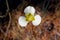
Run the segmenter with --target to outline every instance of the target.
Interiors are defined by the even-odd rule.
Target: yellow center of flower
[[[33,16],[30,12],[29,14],[24,15],[26,16],[26,21],[30,22],[34,20],[35,20],[34,15]]]

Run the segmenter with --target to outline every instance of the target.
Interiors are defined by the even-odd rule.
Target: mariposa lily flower
[[[41,22],[41,16],[39,15],[35,15],[35,8],[31,6],[29,6],[24,9],[25,16],[20,16],[18,20],[19,25],[22,27],[28,26],[26,25],[30,22],[33,22],[31,23],[35,26],[38,26]]]

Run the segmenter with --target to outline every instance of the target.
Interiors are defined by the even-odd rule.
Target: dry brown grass
[[[27,4],[26,5],[24,4],[24,5],[17,6],[19,7],[11,12],[10,12],[8,14],[9,15],[9,21],[6,21],[5,25],[4,26],[0,25],[0,40],[60,40],[60,10],[56,10],[56,12],[53,14],[52,12],[51,14],[49,12],[46,12],[46,14],[44,14],[45,13],[40,10],[40,8],[37,6],[37,7],[35,7],[36,8],[36,13],[39,14],[42,17],[42,21],[40,25],[38,25],[37,27],[33,26],[30,22],[25,28],[23,28],[18,24],[18,18],[19,18],[19,16],[21,16],[24,15],[23,9],[27,6]],[[52,29],[47,29],[47,28],[51,28],[51,25],[53,28]],[[50,23],[53,23],[54,27]],[[47,26],[47,25],[50,25],[50,26]],[[45,15],[47,15],[45,16]],[[48,22],[46,23],[46,22]],[[45,27],[46,26],[46,27]],[[50,30],[50,31],[49,31]]]

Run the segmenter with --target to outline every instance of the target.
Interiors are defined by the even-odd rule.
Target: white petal
[[[25,14],[30,13],[34,15],[35,11],[35,8],[31,6],[29,6],[25,8],[24,11]]]
[[[18,20],[19,25],[22,27],[28,26],[27,25],[28,22],[26,21],[24,16],[20,16]]]
[[[40,24],[41,22],[41,16],[40,15],[36,15],[35,18],[34,22],[33,20],[32,23],[35,27],[36,26]]]

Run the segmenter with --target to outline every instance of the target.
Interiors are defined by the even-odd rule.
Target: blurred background
[[[37,5],[42,11],[46,12],[44,11],[48,11],[54,13],[56,9],[60,9],[60,0],[7,0],[8,2],[9,7],[9,11],[11,11],[15,9],[20,5],[21,5],[21,4],[26,2],[28,5],[32,5],[36,7]],[[7,9],[7,7],[6,0],[0,0],[0,16],[6,15]],[[0,17],[0,23],[1,21],[1,20],[4,20],[2,22],[5,20],[2,19]]]
[[[6,0],[0,0],[0,40],[2,40],[5,38],[8,40],[10,39],[11,40],[15,39],[15,40],[20,40],[20,39],[23,40],[24,39],[25,40],[25,38],[26,38],[26,40],[29,40],[30,39],[30,40],[34,40],[36,39],[39,40],[40,38],[42,38],[42,40],[48,40],[49,38],[50,40],[56,40],[54,39],[56,35],[55,33],[55,31],[51,32],[51,30],[55,28],[55,30],[59,30],[60,29],[60,21],[59,20],[60,20],[60,0],[7,0],[8,3],[8,6],[9,6],[9,11],[7,12],[7,9],[8,9],[7,7]],[[41,25],[39,25],[38,27],[34,27],[34,26],[28,25],[28,27],[25,28],[20,28],[20,25],[18,29],[18,26],[17,26],[18,23],[16,23],[18,16],[20,16],[23,12],[21,13],[21,12],[20,10],[22,7],[25,7],[29,5],[31,5],[34,6],[36,8],[37,7],[38,9],[36,9],[39,13],[43,14],[43,17],[46,13],[47,15],[46,18],[43,19]],[[42,30],[42,34],[40,34],[39,30]],[[10,15],[6,15],[6,13],[10,13]],[[42,11],[38,11],[38,9]],[[3,17],[5,15],[5,17]],[[50,22],[52,22],[51,24]],[[30,28],[29,26],[31,26]],[[47,30],[46,32],[45,30]],[[48,36],[47,36],[48,33]],[[50,14],[52,14],[50,15]],[[11,22],[9,23],[9,22]],[[8,27],[10,27],[8,28]],[[57,28],[57,27],[59,27]],[[23,38],[23,37],[25,37]],[[44,13],[44,14],[43,13]],[[46,26],[46,27],[45,27]],[[19,29],[20,28],[20,29]],[[9,29],[9,30],[8,29]],[[37,32],[37,33],[36,33]],[[7,36],[6,36],[7,35]],[[27,36],[26,36],[27,35]],[[45,36],[46,35],[46,36]],[[25,36],[26,36],[26,37]],[[33,36],[33,37],[32,36]],[[32,37],[32,38],[31,38]],[[59,38],[60,38],[60,37]],[[46,39],[45,39],[46,38]],[[50,38],[51,38],[51,39]]]
[[[52,10],[54,13],[55,8],[56,8],[60,1],[58,0],[7,0],[9,5],[10,10],[16,9],[18,5],[19,5],[24,2],[27,2],[29,6],[29,3],[31,6],[31,4],[35,6],[37,6],[37,5],[43,10],[47,10],[51,12]],[[3,12],[1,13],[3,14],[0,13],[0,15],[2,15],[4,15],[7,9],[6,0],[0,0],[0,12]]]

